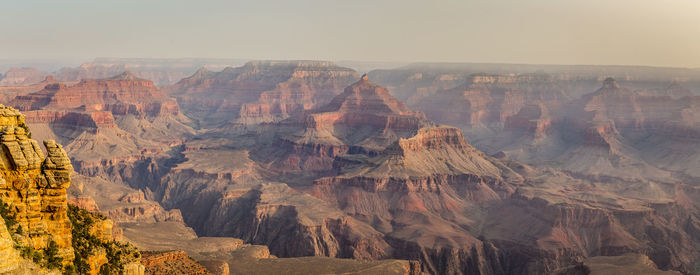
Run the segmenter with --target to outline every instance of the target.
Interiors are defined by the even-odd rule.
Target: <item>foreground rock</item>
[[[138,261],[139,256],[138,251],[129,251],[128,245],[115,242],[112,232],[112,222],[77,208],[68,208],[66,189],[70,186],[73,167],[63,147],[52,140],[43,141],[47,152],[46,157],[36,141],[28,138],[31,134],[22,114],[13,108],[0,106],[0,127],[2,144],[0,158],[0,212],[2,216],[3,254],[5,258],[3,272],[19,272],[27,268],[19,256],[30,259],[43,268],[35,269],[36,273],[55,272],[74,272],[96,274],[102,270],[109,272],[127,271],[133,274],[142,274],[143,270]]]

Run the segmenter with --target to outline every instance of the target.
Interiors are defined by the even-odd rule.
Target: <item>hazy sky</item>
[[[76,1],[72,0],[0,0],[0,59],[25,58],[90,59],[96,57],[206,57],[272,59],[306,59],[390,61],[493,62],[553,64],[604,64],[700,67],[700,0],[407,0],[275,0],[235,1],[121,0],[117,1],[97,0]]]

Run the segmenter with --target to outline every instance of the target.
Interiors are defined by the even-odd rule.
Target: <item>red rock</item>
[[[227,68],[220,72],[211,72],[205,69],[201,69],[191,76],[167,88],[170,94],[177,97],[189,116],[199,119],[201,123],[210,124],[230,123],[245,124],[253,124],[278,121],[300,112],[326,103],[344,87],[356,79],[357,75],[353,70],[337,66],[331,62],[311,61],[255,61],[238,68]]]
[[[48,123],[54,122],[91,127],[114,127],[114,116],[133,115],[140,117],[150,117],[176,115],[179,113],[179,107],[174,99],[169,98],[150,81],[138,78],[128,72],[111,78],[94,80],[84,80],[72,86],[61,83],[47,84],[44,90],[26,95],[17,96],[10,104],[27,113],[27,121],[31,123],[35,122]]]

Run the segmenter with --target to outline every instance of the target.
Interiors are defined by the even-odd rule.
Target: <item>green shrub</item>
[[[72,246],[74,250],[74,259],[73,264],[76,272],[80,274],[85,274],[90,271],[90,267],[87,262],[87,258],[94,253],[97,248],[102,246],[102,241],[88,231],[95,222],[95,218],[96,216],[89,212],[76,206],[69,205],[68,212],[68,217],[71,222],[72,242]]]
[[[105,248],[108,263],[103,265],[100,269],[100,274],[122,274],[124,271],[124,264],[131,262],[138,261],[141,256],[137,249],[131,244],[112,241],[103,241],[89,233],[90,229],[97,221],[107,219],[103,215],[91,213],[83,209],[78,208],[77,206],[69,205],[68,216],[71,222],[73,238],[72,244],[74,251],[75,258],[73,264],[74,272],[81,274],[87,273],[90,269],[87,258],[100,248]]]
[[[8,229],[9,230],[14,227],[17,223],[16,218],[16,214],[11,211],[9,205],[3,201],[0,201],[0,216],[2,216]]]
[[[62,264],[63,258],[58,256],[58,244],[54,241],[52,240],[44,250],[44,257],[46,261],[46,267],[52,269],[62,268]]]

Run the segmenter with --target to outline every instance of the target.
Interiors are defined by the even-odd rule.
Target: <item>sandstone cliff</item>
[[[74,85],[63,83],[47,84],[43,90],[25,95],[18,96],[10,103],[26,113],[27,123],[35,129],[34,134],[38,137],[57,140],[66,145],[65,149],[71,154],[76,170],[92,175],[103,173],[102,169],[107,164],[132,166],[134,162],[163,154],[169,150],[171,146],[179,143],[193,132],[188,119],[180,113],[177,101],[167,96],[150,81],[139,78],[128,71],[119,75],[104,79],[85,79]]]
[[[28,246],[34,249],[45,249],[52,241],[58,245],[58,256],[62,258],[64,263],[70,263],[73,258],[73,250],[71,243],[70,222],[67,217],[66,190],[70,183],[70,175],[73,171],[70,161],[62,147],[51,140],[44,142],[48,155],[44,158],[44,153],[37,142],[28,138],[29,130],[24,121],[24,116],[14,109],[4,107],[0,109],[2,113],[2,162],[3,177],[0,181],[3,185],[2,201],[8,204],[12,212],[16,214],[17,226],[29,236],[22,245]]]
[[[10,107],[0,106],[0,122],[2,143],[0,157],[0,200],[2,204],[2,213],[6,223],[2,227],[10,231],[12,244],[19,249],[23,257],[31,258],[34,262],[50,269],[64,269],[68,272],[75,271],[96,274],[106,265],[125,266],[113,261],[122,261],[129,263],[128,259],[118,256],[110,251],[121,245],[113,242],[111,221],[102,219],[96,222],[85,214],[76,216],[76,210],[69,211],[66,189],[70,186],[73,167],[63,147],[52,140],[44,141],[47,156],[36,141],[29,138],[31,134],[23,116],[20,112]],[[76,221],[76,217],[91,222],[80,223]],[[95,242],[88,247],[79,244]],[[8,256],[8,263],[13,263],[12,256]]]

